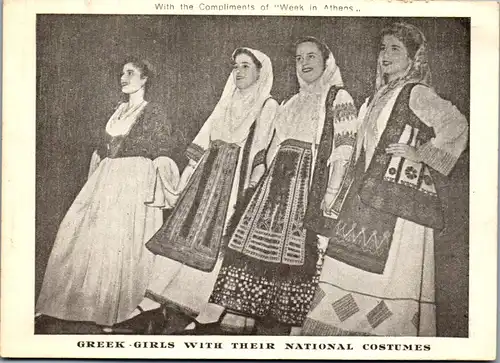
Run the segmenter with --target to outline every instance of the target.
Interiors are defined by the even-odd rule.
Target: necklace
[[[118,117],[119,121],[120,120],[129,116],[139,109],[145,102],[145,100],[142,101],[142,102],[132,108],[128,107],[120,112],[120,114]]]

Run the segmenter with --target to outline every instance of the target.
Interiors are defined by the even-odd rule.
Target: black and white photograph
[[[22,263],[32,265],[31,312],[22,317],[31,324],[34,339],[72,338],[80,348],[98,348],[98,341],[117,341],[152,336],[159,348],[173,349],[187,341],[220,342],[261,342],[284,342],[288,349],[301,349],[304,342],[320,350],[403,351],[432,351],[431,338],[454,338],[456,342],[471,338],[471,284],[482,277],[472,273],[471,244],[482,240],[470,238],[472,194],[471,157],[482,146],[471,143],[473,123],[491,124],[496,136],[495,119],[471,119],[472,16],[373,16],[369,14],[304,16],[201,14],[145,14],[37,13],[34,17],[33,109],[34,149],[33,259]],[[387,338],[411,338],[387,348]],[[496,252],[493,240],[483,243]]]

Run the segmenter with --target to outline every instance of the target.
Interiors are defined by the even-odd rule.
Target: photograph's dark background
[[[271,58],[274,71],[273,96],[280,102],[298,90],[291,47],[297,38],[307,35],[315,36],[329,45],[340,69],[347,89],[353,97],[358,108],[373,92],[380,30],[395,20],[404,20],[420,27],[427,37],[434,88],[442,97],[451,101],[469,119],[470,83],[470,19],[446,18],[383,18],[188,16],[37,15],[36,188],[36,297],[39,292],[47,262],[58,227],[69,207],[86,180],[90,159],[97,137],[121,99],[119,77],[123,63],[130,56],[147,59],[155,66],[156,74],[147,98],[162,105],[171,121],[183,131],[182,146],[191,141],[218,101],[231,69],[230,56],[235,48],[244,46],[260,50]],[[436,232],[435,250],[446,263],[436,269],[436,291],[438,302],[438,335],[443,336],[468,336],[468,326],[469,158],[465,151],[441,194],[447,221],[446,229],[440,233]],[[180,150],[173,158],[182,162]]]

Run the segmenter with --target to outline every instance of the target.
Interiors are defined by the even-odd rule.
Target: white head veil
[[[261,110],[265,101],[269,98],[273,82],[273,76],[272,65],[269,57],[260,51],[248,48],[242,48],[252,53],[262,64],[257,81],[248,88],[243,91],[237,88],[234,79],[233,71],[229,76],[220,99],[194,142],[206,149],[209,141],[203,143],[203,138],[202,131],[209,127],[210,140],[222,140],[228,142],[240,142],[246,139],[249,129],[257,117]],[[235,54],[236,50],[233,54],[233,59]]]
[[[318,79],[311,83],[307,83],[301,78],[297,68],[296,73],[300,88],[299,93],[293,96],[285,105],[277,122],[278,132],[280,134],[280,129],[285,130],[290,127],[295,129],[308,120],[300,120],[295,117],[298,113],[289,111],[300,98],[314,96],[319,98],[319,103],[311,101],[301,105],[304,111],[311,115],[317,115],[318,118],[315,143],[318,143],[322,133],[326,112],[326,100],[329,90],[333,86],[343,87],[343,82],[340,70],[336,64],[335,58],[327,45],[313,38],[315,40],[307,40],[311,37],[306,37],[303,42],[321,43],[328,51],[328,57],[325,63],[325,68],[322,74]],[[306,110],[303,108],[310,108],[310,110]]]

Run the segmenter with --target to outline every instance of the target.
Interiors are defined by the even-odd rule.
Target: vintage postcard
[[[1,355],[5,357],[48,358],[93,358],[483,360],[495,360],[497,308],[497,217],[499,4],[494,2],[440,1],[278,1],[226,2],[218,0],[87,0],[11,0],[4,3],[1,324]]]

